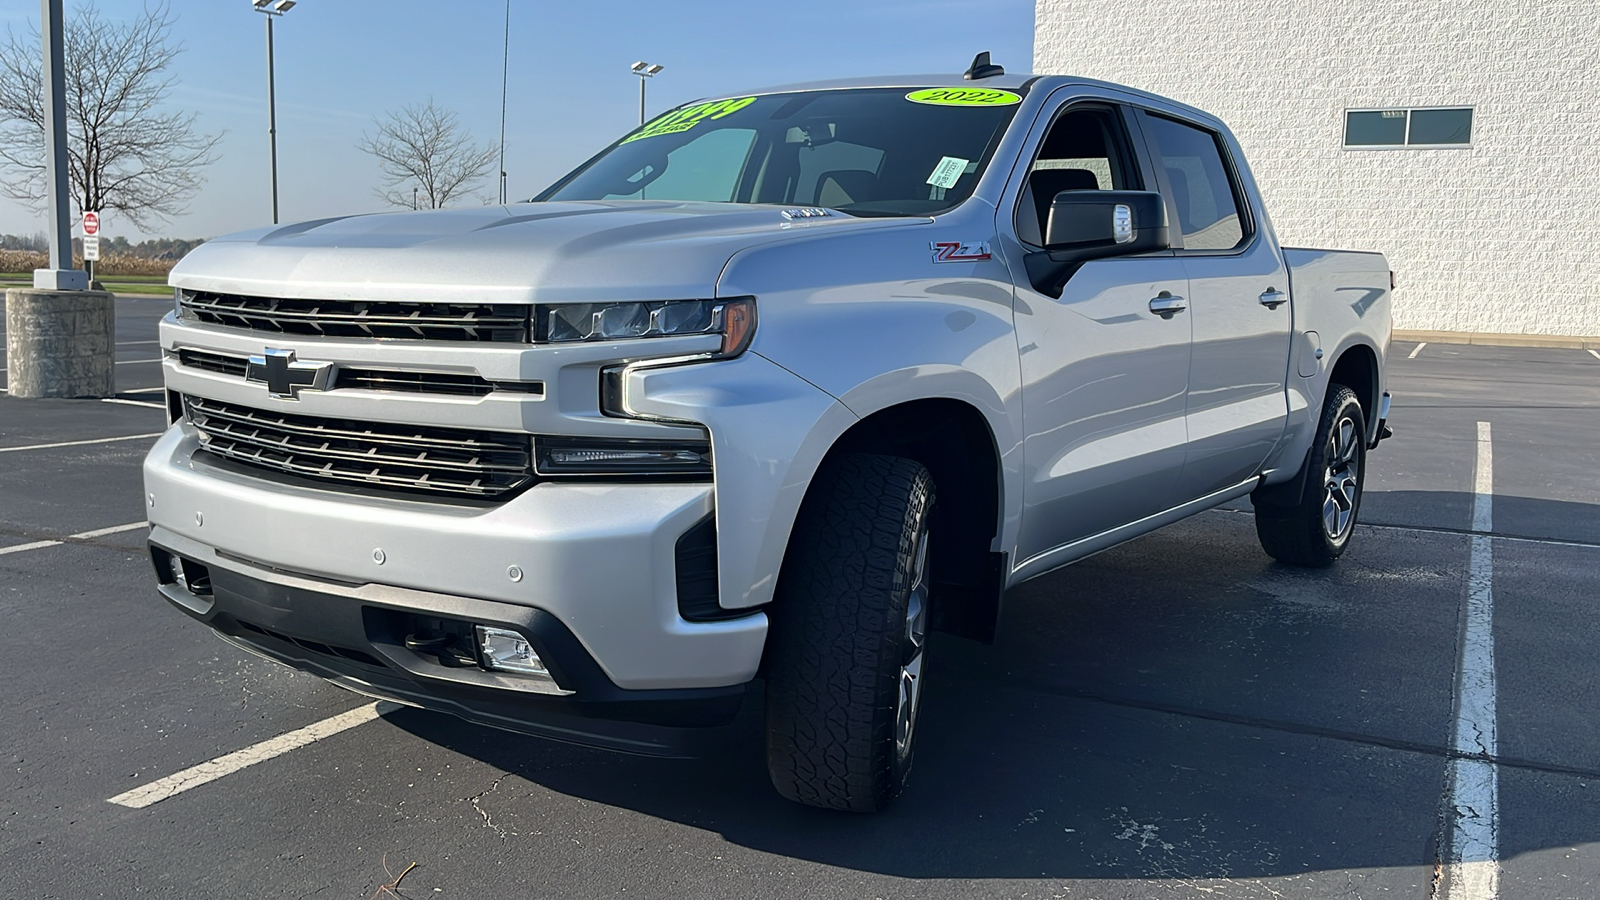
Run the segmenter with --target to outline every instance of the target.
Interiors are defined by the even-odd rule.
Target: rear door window
[[[1239,199],[1242,195],[1224,158],[1220,136],[1213,132],[1159,115],[1147,114],[1143,121],[1159,167],[1162,171],[1175,208],[1176,224],[1183,235],[1184,249],[1208,251],[1228,250],[1240,246],[1249,236]]]

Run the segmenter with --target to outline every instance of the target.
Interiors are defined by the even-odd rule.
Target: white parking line
[[[1415,359],[1424,347],[1427,346],[1427,342],[1420,342],[1407,357],[1409,359]]]
[[[1445,900],[1492,900],[1498,896],[1499,879],[1498,816],[1498,771],[1492,760],[1497,754],[1497,707],[1493,628],[1493,583],[1492,506],[1493,459],[1490,422],[1479,422],[1475,484],[1466,619],[1462,635],[1456,690],[1456,717],[1452,748],[1460,755],[1451,760],[1446,815],[1451,830],[1439,896]]]
[[[127,360],[120,360],[113,363],[116,365],[155,363],[163,362],[161,358],[153,358],[151,359]]]
[[[4,547],[0,547],[0,556],[36,549],[40,549],[60,545],[63,541],[53,540],[47,540]]]
[[[5,547],[0,547],[0,555],[7,555],[35,549],[40,549],[61,545],[69,540],[86,540],[148,527],[148,523],[143,521],[88,531],[71,535],[66,539],[40,541]]]
[[[375,702],[200,764],[110,798],[108,802],[136,809],[144,808],[186,791],[378,718],[381,713],[400,708],[396,703]]]
[[[48,449],[125,441],[160,437],[162,433],[149,433],[143,434],[65,442],[61,442],[13,447],[0,447],[0,453]]]
[[[166,408],[164,404],[154,402],[117,398],[102,398],[102,402],[127,405],[131,405],[162,410]]]
[[[148,522],[143,521],[98,529],[70,535],[70,539],[87,540],[148,527]]]
[[[1600,351],[1593,349],[1587,349],[1589,353],[1594,356],[1598,359],[1600,359]]]
[[[116,342],[116,346],[127,346],[140,345],[159,344],[160,340],[141,340],[137,341],[122,341]]]

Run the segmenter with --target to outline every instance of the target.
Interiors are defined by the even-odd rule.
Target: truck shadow
[[[394,725],[515,775],[520,788],[488,796],[495,822],[511,833],[547,827],[540,807],[578,798],[715,833],[736,846],[826,865],[907,878],[1234,879],[1353,869],[1396,869],[1387,876],[1425,888],[1431,875],[1449,729],[1460,604],[1465,593],[1466,537],[1454,534],[1368,529],[1340,565],[1321,571],[1288,570],[1259,552],[1248,516],[1221,510],[1164,530],[1011,591],[1001,636],[991,648],[938,637],[912,786],[886,813],[858,817],[798,807],[776,797],[767,782],[762,758],[760,701],[751,702],[707,757],[690,761],[635,758],[522,739],[410,709],[387,716]],[[1508,839],[1502,855],[1600,840],[1592,815],[1554,816],[1539,838]],[[1550,501],[1529,516],[1591,515]]]

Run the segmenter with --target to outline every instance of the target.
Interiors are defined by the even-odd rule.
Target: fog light
[[[475,628],[485,667],[491,670],[551,678],[547,669],[528,641],[520,634],[512,630],[480,625]]]

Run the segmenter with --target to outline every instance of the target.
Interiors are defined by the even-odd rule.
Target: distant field
[[[116,293],[159,295],[170,295],[172,290],[167,284],[167,277],[163,275],[114,275],[97,278],[107,290]],[[31,272],[23,273],[0,273],[0,287],[22,287],[31,286],[33,277]]]

